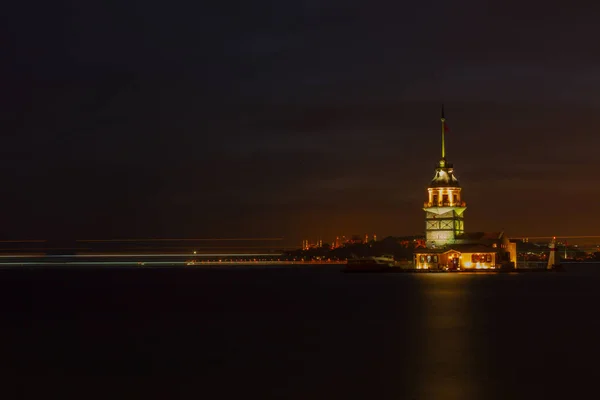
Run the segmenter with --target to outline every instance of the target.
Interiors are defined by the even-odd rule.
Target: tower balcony
[[[431,202],[424,202],[424,206],[425,208],[432,207],[466,207],[466,202],[462,201],[457,201],[459,202],[439,202],[435,203]]]

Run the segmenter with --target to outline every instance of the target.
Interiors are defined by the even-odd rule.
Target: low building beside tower
[[[508,237],[502,232],[477,232],[462,234],[460,239],[456,243],[446,244],[445,246],[432,248],[431,247],[419,249],[414,253],[414,264],[417,269],[459,269],[463,270],[474,269],[492,269],[503,265],[508,266],[511,262],[515,264],[516,258],[516,243],[510,242]]]

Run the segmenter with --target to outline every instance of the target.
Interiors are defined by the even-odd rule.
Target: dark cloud
[[[439,104],[445,101],[449,126],[448,154],[464,187],[468,229],[506,229],[512,234],[593,231],[594,214],[583,217],[582,198],[597,198],[594,166],[600,140],[595,129],[600,81],[594,9],[547,2],[543,8],[507,1],[446,3],[437,1],[406,4],[333,0],[329,1],[204,3],[110,2],[12,3],[9,20],[2,27],[10,56],[2,66],[1,125],[4,141],[0,149],[0,174],[5,190],[4,236],[27,237],[60,235],[111,237],[137,236],[282,235],[294,243],[306,235],[330,240],[334,235],[355,233],[412,234],[423,229],[421,205],[439,153]],[[558,206],[566,217],[548,219]]]

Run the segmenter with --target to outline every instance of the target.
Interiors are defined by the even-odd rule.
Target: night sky
[[[440,106],[444,102],[448,124],[447,155],[462,185],[466,203],[465,226],[467,231],[505,229],[509,235],[591,235],[599,233],[598,149],[600,144],[600,53],[597,4],[549,1],[537,7],[521,1],[422,1],[409,3],[346,0],[205,2],[114,1],[75,1],[70,2],[22,1],[5,8],[0,26],[4,52],[0,66],[1,132],[0,160],[2,189],[0,231],[3,239],[52,238],[248,237],[283,236],[292,244],[305,238],[330,240],[337,235],[376,233],[380,237],[424,232],[423,202],[439,156]]]

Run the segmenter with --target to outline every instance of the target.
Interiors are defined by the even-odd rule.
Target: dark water
[[[396,399],[488,399],[589,398],[596,390],[600,356],[600,266],[564,272],[490,275],[464,274],[340,274],[337,267],[201,270],[185,269],[0,271],[1,346],[0,363],[4,398],[194,398],[329,399],[333,398]]]

